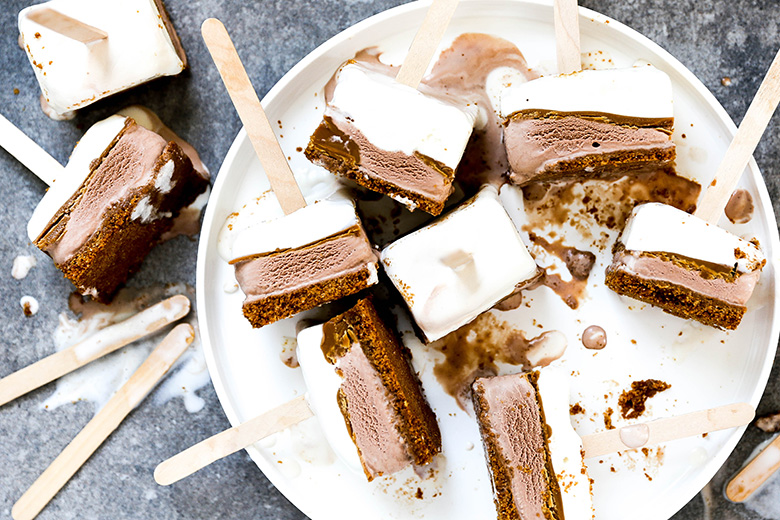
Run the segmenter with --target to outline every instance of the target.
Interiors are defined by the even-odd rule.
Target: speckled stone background
[[[288,70],[315,47],[352,24],[403,2],[396,0],[274,0],[251,1],[199,0],[165,0],[189,57],[190,69],[178,77],[163,79],[95,104],[69,122],[53,122],[41,112],[38,102],[39,91],[26,57],[17,45],[16,14],[31,0],[3,0],[0,15],[0,111],[63,163],[86,127],[126,105],[144,103],[198,149],[215,176],[240,124],[198,33],[201,22],[212,15],[223,19],[238,44],[251,78],[261,97]],[[229,426],[210,384],[198,393],[207,401],[204,410],[189,415],[178,399],[161,406],[143,402],[42,512],[40,519],[94,518],[109,519],[233,518],[298,519],[305,517],[279,494],[243,452],[221,461],[172,487],[157,487],[151,475],[157,462]],[[775,0],[581,0],[581,4],[626,23],[667,49],[703,81],[736,121],[740,121],[780,42],[780,4]],[[4,376],[54,351],[52,333],[71,290],[48,259],[27,242],[25,224],[46,187],[4,151],[0,152],[0,373]],[[11,506],[94,414],[92,404],[78,403],[47,412],[38,406],[51,391],[51,385],[0,408],[0,519],[10,518]],[[700,496],[695,497],[674,519],[758,519],[758,514],[722,498],[723,483],[767,435],[751,425],[732,457]],[[130,284],[138,287],[174,281],[194,283],[197,242],[179,238],[156,248]],[[777,212],[780,193],[780,120],[776,115],[755,156],[765,176]],[[780,410],[780,370],[776,365],[758,413]],[[11,278],[12,259],[20,254],[36,254],[39,263],[23,281]],[[40,300],[41,310],[32,319],[23,316],[18,299],[27,293]]]

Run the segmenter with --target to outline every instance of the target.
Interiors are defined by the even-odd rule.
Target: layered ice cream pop
[[[568,382],[565,374],[554,368],[546,368],[528,373],[477,379],[472,386],[474,404],[494,493],[494,500],[499,520],[555,519],[588,520],[593,518],[590,482],[583,459],[583,444],[570,424]]]
[[[642,168],[661,167],[672,162],[676,155],[675,146],[671,139],[674,119],[671,80],[665,73],[648,64],[631,68],[592,71],[588,70],[555,76],[545,77],[508,87],[501,93],[500,111],[505,122],[504,139],[511,170],[509,179],[520,186],[535,181],[553,181],[564,178],[606,175]]]
[[[285,216],[257,223],[239,233],[233,242],[231,263],[235,268],[236,278],[245,297],[242,307],[244,315],[254,327],[259,327],[358,292],[378,282],[378,258],[362,227],[353,202],[342,198],[316,202]]]
[[[46,103],[59,115],[88,105],[105,97],[162,76],[178,74],[186,68],[187,62],[183,48],[161,0],[53,0],[22,9],[19,14],[18,23],[25,50],[38,80]],[[94,36],[84,38],[84,32]]]
[[[393,78],[362,63],[350,61],[340,67],[335,76],[335,86],[327,102],[323,120],[311,137],[305,153],[310,160],[367,188],[387,195],[406,205],[410,209],[418,208],[438,216],[452,191],[454,175],[472,132],[478,112],[476,107],[438,97],[424,88],[417,89],[400,83]]]
[[[320,422],[330,445],[343,461],[357,471],[362,469],[369,481],[377,477],[390,475],[412,465],[423,466],[430,463],[441,450],[441,435],[436,419],[409,364],[409,355],[392,330],[383,322],[369,299],[362,299],[348,311],[323,324],[308,328],[299,333],[297,356],[307,385],[309,404]]]
[[[381,258],[385,271],[406,302],[417,324],[428,341],[433,341],[466,324],[537,277],[538,267],[529,253],[512,221],[500,201],[495,186],[484,186],[477,195],[438,220],[390,244],[382,250]]]
[[[606,270],[606,285],[615,292],[654,305],[675,316],[694,319],[708,325],[724,329],[736,329],[746,310],[746,305],[757,283],[766,260],[756,245],[702,219],[670,206],[656,203],[638,205],[633,211],[615,247],[613,262]]]
[[[189,205],[209,187],[208,176],[195,171],[190,160],[178,145],[139,125],[132,118],[116,115],[95,124],[87,131],[74,149],[68,163],[36,208],[27,225],[29,239],[52,258],[56,265],[81,293],[107,302],[132,272],[136,270],[151,249],[172,226],[181,209]]]

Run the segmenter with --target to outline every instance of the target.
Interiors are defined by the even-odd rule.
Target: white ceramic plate
[[[584,435],[604,428],[602,413],[608,406],[617,409],[617,396],[632,380],[654,378],[672,383],[672,388],[653,398],[643,420],[739,401],[757,404],[768,378],[778,338],[777,298],[777,228],[768,194],[754,162],[741,183],[754,197],[756,213],[749,225],[725,226],[735,233],[758,237],[769,260],[743,323],[735,334],[719,332],[665,315],[656,309],[618,297],[603,287],[603,271],[609,260],[609,249],[600,252],[589,282],[586,301],[574,312],[545,287],[526,293],[530,306],[499,315],[534,336],[543,330],[559,329],[567,335],[570,347],[557,363],[573,373],[571,403],[580,403],[588,413],[573,417],[575,428]],[[431,372],[438,357],[405,333],[427,395],[439,419],[444,443],[435,478],[421,481],[411,473],[367,484],[363,476],[350,473],[326,446],[315,418],[248,449],[259,467],[290,501],[313,519],[486,519],[495,517],[490,484],[475,423],[442,389]],[[224,290],[234,284],[233,269],[218,256],[217,238],[227,216],[269,188],[267,182],[243,129],[228,153],[215,184],[204,221],[198,258],[197,289],[200,323],[209,369],[218,395],[231,423],[235,425],[306,391],[299,370],[286,367],[280,359],[294,348],[295,318],[253,331],[240,313],[242,294]],[[743,432],[742,428],[671,443],[646,455],[631,452],[588,461],[597,519],[668,519],[700,490],[724,462]],[[362,48],[378,45],[390,61],[400,62],[428,5],[415,2],[384,12],[354,26],[325,43],[300,62],[263,99],[271,121],[282,121],[277,132],[294,169],[303,176],[321,174],[295,148],[305,146],[323,111],[322,88],[337,66]],[[617,66],[629,66],[641,58],[670,74],[674,85],[678,170],[707,185],[736,128],[726,113],[704,86],[674,58],[637,32],[596,13],[581,8],[582,48]],[[441,48],[463,32],[485,32],[511,40],[521,49],[531,67],[552,71],[555,63],[551,5],[535,0],[462,0]],[[610,337],[607,348],[597,353],[584,349],[578,338],[590,323],[603,326]],[[580,247],[576,233],[567,238],[567,244]]]

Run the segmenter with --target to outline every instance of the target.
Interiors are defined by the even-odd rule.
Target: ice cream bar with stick
[[[305,152],[310,160],[369,189],[387,195],[404,204],[412,211],[417,208],[437,216],[452,192],[454,175],[472,132],[477,115],[477,107],[436,96],[420,83],[457,5],[457,0],[434,0],[395,79],[368,65],[350,60],[337,71],[332,93],[326,89],[326,107],[323,120],[312,136]]]
[[[50,187],[36,208],[27,225],[28,239],[54,260],[55,264],[76,287],[80,293],[104,302],[109,301],[131,273],[135,271],[152,248],[172,226],[180,211],[208,189],[208,176],[195,171],[189,158],[178,145],[139,125],[130,117],[114,115],[90,127],[74,149],[66,166],[62,166],[35,143],[0,115],[0,146],[8,150]]]
[[[563,179],[584,179],[601,176],[622,175],[632,170],[663,167],[675,160],[676,152],[671,137],[673,126],[672,94],[671,81],[665,73],[649,65],[623,69],[595,70],[581,70],[577,0],[555,0],[554,11],[559,74],[509,86],[501,93],[500,111],[504,121],[504,141],[510,166],[510,181],[520,186],[535,182],[551,182]]]
[[[361,299],[350,309],[325,323],[308,328],[299,333],[297,355],[307,387],[307,394],[242,424],[216,435],[161,463],[155,471],[155,479],[162,485],[171,484],[213,462],[283,429],[315,415],[324,431],[326,440],[342,461],[355,472],[364,474],[368,480],[393,474],[412,465],[419,467],[427,465],[441,449],[441,435],[434,415],[423,395],[421,387],[409,363],[408,354],[393,332],[382,320],[369,299]]]
[[[615,292],[654,305],[675,316],[693,319],[714,327],[732,330],[738,328],[766,260],[756,244],[717,227],[726,205],[780,100],[780,52],[778,52],[720,165],[694,214],[690,215],[673,207],[655,203],[639,205],[634,209],[616,245],[612,264],[606,270],[606,285]]]
[[[232,260],[239,285],[244,294],[243,313],[253,327],[259,327],[355,293],[377,283],[377,259],[351,202],[323,201],[307,206],[288,163],[224,25],[217,19],[207,19],[202,26],[202,35],[269,180],[276,198],[285,214],[283,218],[261,223],[241,233],[235,240]]]
[[[494,498],[499,520],[519,520],[529,518],[592,518],[591,487],[583,459],[670,441],[748,424],[754,416],[754,409],[744,402],[605,431],[580,438],[573,429],[570,422],[568,381],[565,373],[557,368],[548,367],[529,373],[477,379],[473,385],[473,400],[494,492]]]
[[[105,97],[162,76],[178,74],[187,67],[186,56],[174,28],[161,0],[53,0],[22,9],[19,14],[18,23],[25,50],[41,87],[43,99],[56,114],[62,115],[90,104]]]

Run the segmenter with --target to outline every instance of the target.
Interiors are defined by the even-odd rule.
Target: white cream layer
[[[320,424],[330,446],[339,458],[354,472],[362,475],[363,471],[357,448],[348,432],[345,419],[337,402],[337,393],[342,383],[342,379],[336,374],[336,368],[327,361],[321,347],[323,336],[323,325],[316,325],[300,332],[297,336],[297,358],[307,386],[307,401]]]
[[[29,221],[27,228],[29,241],[35,242],[44,231],[46,226],[60,209],[83,184],[89,175],[91,162],[99,157],[109,146],[123,128],[127,117],[114,115],[93,125],[87,131],[75,147],[65,168],[60,177],[56,179],[39,203]]]
[[[360,224],[353,202],[348,200],[327,200],[312,204],[280,218],[254,224],[237,235],[232,247],[232,260],[249,256],[305,246],[349,229]]]
[[[58,114],[80,108],[104,97],[161,76],[178,74],[185,68],[164,25],[154,0],[53,0],[21,10],[18,17],[19,31],[23,37],[26,51],[47,102]],[[49,8],[108,33],[108,38],[88,45],[70,39],[30,20],[29,16],[34,10]]]
[[[751,243],[717,226],[712,225],[701,219],[671,206],[659,203],[645,203],[634,208],[620,239],[626,250],[642,252],[665,252],[732,268],[736,264],[739,271],[745,273],[760,269],[765,258],[762,252]],[[737,258],[736,250],[742,251],[744,258]]]
[[[600,113],[639,118],[651,118],[664,119],[673,117],[672,86],[668,75],[650,65],[623,69],[587,70],[559,76],[547,76],[525,83],[515,84],[505,89],[501,96],[500,114],[506,118],[519,111],[532,109],[571,113]]]
[[[514,291],[517,284],[527,280],[536,274],[537,266],[522,241],[513,223],[500,203],[496,189],[487,185],[472,199],[433,223],[388,245],[382,252],[381,259],[386,272],[407,303],[416,321],[429,341],[433,341],[466,324]]]
[[[477,107],[459,107],[422,93],[418,90],[399,83],[386,75],[371,71],[357,64],[346,64],[338,73],[333,97],[324,114],[339,119],[347,117],[373,145],[384,150],[412,155],[416,152],[438,161],[454,170],[459,163],[472,132],[478,113]]]
[[[582,441],[571,425],[569,409],[569,384],[567,374],[558,368],[546,367],[539,370],[537,385],[543,408],[546,423],[552,432],[548,442],[553,467],[561,492],[563,509],[565,518],[590,520],[593,516],[590,482],[584,466]]]

